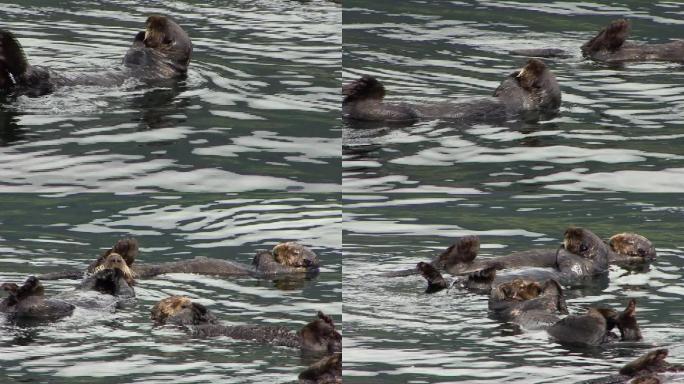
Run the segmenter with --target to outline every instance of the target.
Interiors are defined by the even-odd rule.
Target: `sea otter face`
[[[646,237],[633,233],[621,233],[613,236],[609,239],[609,245],[612,250],[620,255],[634,257],[643,259],[644,261],[656,259],[656,250],[652,243]]]
[[[192,45],[188,36],[180,26],[170,19],[164,16],[154,15],[148,18],[146,22],[146,29],[142,41],[145,47],[159,51],[172,60],[178,65],[177,70],[187,71],[192,51]]]
[[[529,59],[525,66],[521,69],[516,77],[524,89],[530,89],[534,87],[539,87],[538,79],[541,79],[545,71],[547,71],[547,67],[541,60],[532,58],[534,59]]]
[[[340,352],[342,348],[341,339],[341,335],[336,331],[332,318],[319,311],[317,315],[317,319],[304,326],[299,332],[302,342],[302,349],[312,351],[321,351],[329,353]]]
[[[187,325],[212,324],[216,322],[216,317],[207,309],[202,304],[194,303],[189,298],[182,296],[172,296],[163,299],[154,306],[151,313],[151,318],[157,326],[169,323],[179,325]]]
[[[623,375],[635,376],[642,372],[657,372],[664,371],[668,364],[664,361],[668,354],[668,349],[656,349],[658,350],[651,351],[626,365],[618,372]]]
[[[277,245],[272,249],[272,254],[275,261],[282,265],[295,268],[307,268],[305,269],[316,268],[319,266],[319,260],[317,255],[311,250],[309,248],[295,242],[285,242]]]
[[[606,246],[600,238],[590,231],[579,227],[570,227],[565,232],[563,246],[567,251],[587,259],[607,258],[607,254],[608,250]]]
[[[530,300],[541,295],[543,291],[541,284],[536,281],[531,281],[520,279],[518,278],[506,283],[501,284],[499,288],[503,294],[505,299],[520,301]]]
[[[122,272],[127,284],[131,285],[134,284],[134,275],[133,271],[129,268],[127,263],[121,255],[117,253],[113,252],[107,256],[102,264],[97,267],[94,271],[96,273],[106,269],[116,269]]]

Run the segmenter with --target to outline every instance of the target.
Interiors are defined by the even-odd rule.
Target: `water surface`
[[[31,63],[66,72],[100,72],[117,68],[136,33],[142,30],[149,14],[167,14],[186,30],[195,47],[186,80],[142,85],[132,80],[120,87],[64,87],[49,95],[36,98],[23,97],[3,102],[0,111],[0,185],[3,191],[66,194],[87,191],[114,192],[212,192],[269,190],[280,191],[334,192],[339,190],[340,129],[337,125],[340,64],[341,18],[339,6],[329,2],[263,1],[164,2],[98,1],[60,2],[34,0],[0,4],[1,28],[12,31],[20,41]]]
[[[135,287],[136,301],[130,306],[112,312],[77,308],[72,317],[31,326],[11,324],[0,318],[0,368],[6,380],[21,382],[120,383],[138,382],[153,383],[217,382],[236,383],[292,382],[315,357],[303,355],[297,350],[223,338],[192,339],[183,331],[170,327],[154,328],[149,318],[151,308],[157,301],[170,295],[186,295],[205,305],[225,324],[283,325],[296,331],[314,318],[319,310],[331,314],[336,322],[341,322],[341,213],[337,195],[308,195],[275,193],[249,196],[210,194],[164,194],[121,196],[109,194],[77,194],[59,198],[42,198],[32,195],[4,195],[0,202],[0,281],[21,283],[30,275],[69,269],[84,270],[90,262],[121,237],[131,235],[138,239],[141,247],[139,262],[155,263],[203,256],[249,263],[258,249],[271,249],[279,241],[296,240],[312,248],[321,258],[321,272],[315,279],[293,282],[179,274],[162,275],[151,279],[139,279]],[[69,292],[78,282],[73,280],[43,281],[48,296]]]

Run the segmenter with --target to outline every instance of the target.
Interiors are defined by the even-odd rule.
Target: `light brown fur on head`
[[[182,310],[188,308],[193,304],[190,298],[183,296],[171,296],[161,300],[156,304],[154,306],[151,313],[151,318],[158,323],[163,324],[169,316],[172,316],[178,313]]]
[[[285,243],[280,243],[273,248],[272,253],[275,261],[285,266],[294,267],[300,267],[304,265],[304,255],[301,250],[302,246],[297,243],[293,242],[283,242]]]
[[[609,245],[613,251],[621,255],[626,256],[637,257],[647,259],[655,259],[656,255],[656,250],[650,241],[643,236],[633,233],[620,233],[612,236],[609,240]]]
[[[117,253],[112,252],[105,258],[104,262],[95,268],[94,273],[98,272],[105,269],[118,269],[122,271],[126,280],[130,285],[134,282],[134,278],[135,274],[129,267],[123,257]]]
[[[501,284],[499,287],[504,294],[506,299],[521,301],[529,300],[538,297],[543,291],[541,285],[535,281],[528,281],[518,278],[506,283]]]
[[[165,36],[165,32],[167,28],[167,20],[164,16],[153,15],[148,18],[146,22],[146,27],[144,41],[146,46],[152,48],[158,48],[165,44],[169,43],[164,41]]]

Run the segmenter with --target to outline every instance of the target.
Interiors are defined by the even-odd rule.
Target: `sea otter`
[[[332,318],[318,311],[317,318],[296,332],[282,326],[229,326],[221,325],[216,318],[206,307],[183,296],[171,296],[160,301],[152,308],[151,318],[156,325],[170,324],[184,327],[190,330],[195,337],[205,337],[226,336],[234,339],[251,340],[261,343],[298,348],[305,351],[332,353],[341,352],[341,335],[336,330]]]
[[[344,116],[352,120],[371,121],[404,122],[411,123],[420,119],[443,118],[469,122],[488,121],[504,121],[508,118],[531,112],[548,115],[556,113],[561,104],[561,91],[554,75],[543,62],[537,59],[530,59],[523,68],[510,74],[499,86],[490,98],[480,98],[467,101],[442,103],[426,105],[400,103],[396,104],[384,102],[385,90],[383,84],[374,77],[366,75],[343,86],[342,91],[344,98],[342,103]]]
[[[684,62],[684,41],[678,40],[661,44],[644,44],[625,42],[630,32],[630,21],[623,19],[613,21],[590,40],[581,46],[581,52],[583,57],[597,61],[614,64],[618,63],[644,61],[659,61]],[[528,57],[540,57],[544,58],[569,56],[564,50],[553,48],[534,48],[530,49],[522,49],[509,51],[510,54]]]
[[[153,15],[146,20],[146,30],[138,33],[123,60],[124,69],[116,71],[107,71],[95,74],[78,73],[70,74],[59,73],[44,67],[30,65],[18,41],[11,32],[0,30],[0,90],[10,94],[19,95],[38,96],[50,93],[58,86],[83,85],[114,86],[120,85],[127,79],[133,77],[146,81],[175,78],[186,75],[192,51],[192,43],[184,30],[168,17]]]
[[[490,268],[499,269],[506,269],[526,267],[553,268],[564,269],[571,273],[592,274],[588,269],[593,269],[595,273],[600,274],[604,272],[607,267],[604,259],[608,262],[620,265],[648,263],[656,258],[656,249],[646,237],[633,233],[620,233],[611,237],[607,244],[590,231],[582,228],[570,227],[565,232],[563,245],[556,249],[542,249],[518,252],[503,256],[494,257],[486,259],[476,259],[480,245],[478,236],[464,236],[458,240],[430,262],[434,266],[439,270],[445,270],[450,273],[458,275],[485,270]],[[384,273],[385,277],[404,276],[415,274],[421,271],[415,268]],[[576,255],[585,259],[578,259]]]
[[[0,312],[6,313],[12,318],[21,318],[44,319],[50,320],[72,315],[75,306],[65,301],[56,299],[49,299],[44,296],[44,289],[40,281],[35,276],[30,276],[21,287],[13,283],[5,283],[0,286],[10,295],[0,302]]]
[[[684,365],[678,364],[671,364],[665,361],[668,355],[668,350],[664,348],[660,348],[655,350],[650,351],[625,365],[620,369],[618,374],[599,378],[582,381],[581,384],[659,384],[669,382],[680,382],[684,376]]]
[[[145,264],[135,263],[138,252],[138,241],[133,238],[126,238],[120,240],[110,249],[105,252],[88,267],[87,272],[94,272],[112,252],[120,255],[130,269],[131,275],[137,278],[147,278],[168,273],[192,273],[225,276],[251,276],[259,278],[296,277],[312,278],[318,274],[320,262],[318,256],[309,248],[295,242],[285,242],[277,244],[271,251],[260,251],[254,256],[251,265],[227,260],[199,257],[193,259],[155,264]],[[72,271],[64,271],[45,274],[40,279],[80,278],[82,272]]]
[[[598,61],[609,63],[617,63],[635,61],[661,61],[684,62],[684,41],[680,40],[662,44],[642,44],[625,42],[630,30],[630,22],[624,19],[620,19],[612,22],[586,43],[581,48],[583,56]]]
[[[621,341],[639,341],[643,339],[635,317],[636,307],[636,300],[631,298],[626,308],[622,313],[618,313],[611,308],[589,308],[585,315],[579,315],[569,316],[559,321],[547,329],[547,332],[557,341],[562,344],[581,346],[596,346],[618,339],[611,331],[616,326],[619,328]]]
[[[84,280],[79,286],[82,289],[88,289],[115,296],[126,297],[134,297],[135,293],[132,287],[135,282],[133,273],[122,256],[117,253],[112,252],[104,259],[103,263],[97,266]]]

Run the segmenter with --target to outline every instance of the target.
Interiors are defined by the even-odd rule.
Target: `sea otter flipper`
[[[594,37],[582,46],[581,50],[584,56],[588,57],[597,52],[605,50],[611,52],[613,52],[621,48],[629,34],[630,28],[630,24],[628,20],[624,19],[619,19],[614,21],[602,30]]]
[[[625,310],[617,316],[617,326],[620,332],[622,341],[639,341],[643,339],[635,316],[636,310],[636,301],[633,297],[629,301]]]
[[[4,30],[0,30],[0,61],[2,68],[11,74],[15,79],[15,81],[23,74],[27,72],[29,65],[23,50],[19,42],[11,32]]]
[[[445,269],[449,269],[455,265],[471,263],[474,260],[478,253],[480,244],[479,237],[474,235],[460,237],[457,241],[438,256],[438,262],[439,266]]]
[[[416,266],[416,268],[421,274],[423,278],[427,281],[428,285],[426,289],[425,293],[435,293],[447,288],[450,285],[446,281],[441,274],[432,264],[423,262],[419,262]]]

